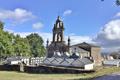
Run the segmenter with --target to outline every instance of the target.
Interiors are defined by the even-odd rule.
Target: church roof
[[[83,43],[72,45],[73,46],[77,46],[82,49],[89,51],[90,51],[92,47],[100,48],[100,46],[94,44],[83,42]]]
[[[95,44],[83,42],[84,43],[75,44],[75,46],[82,46],[95,47],[101,47]]]

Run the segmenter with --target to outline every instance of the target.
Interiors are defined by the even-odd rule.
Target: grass
[[[83,79],[83,80],[86,80],[86,79],[93,79],[93,78],[99,77],[105,75],[111,74],[116,72],[120,72],[120,67],[99,67],[96,69],[96,72],[89,74],[87,72],[86,74],[85,73],[83,77],[79,78],[78,79]],[[77,79],[77,78],[76,79]]]
[[[75,79],[82,80],[80,79],[85,80],[86,80],[96,77],[104,75],[109,74],[116,72],[119,72],[120,70],[120,68],[114,67],[99,67],[101,68],[97,68],[96,70],[97,71],[93,73],[89,73],[77,74],[32,74],[24,73],[14,72],[4,71],[0,71],[0,80],[68,80],[69,79],[70,80]]]

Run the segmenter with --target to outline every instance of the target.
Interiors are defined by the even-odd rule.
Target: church
[[[65,53],[68,52],[69,52],[70,43],[70,39],[68,37],[68,44],[65,44],[64,37],[64,25],[62,21],[61,22],[59,15],[55,23],[52,32],[53,30],[53,39],[50,45],[49,46],[49,41],[47,41],[47,46],[46,44],[47,50],[47,57],[50,57],[48,58],[55,56],[57,52],[59,52],[61,56],[61,57],[65,56]]]
[[[99,46],[92,44],[84,42],[83,43],[79,43],[74,45],[70,45],[70,38],[69,36],[67,42],[65,42],[64,37],[64,30],[65,30],[63,22],[60,18],[59,16],[58,16],[53,28],[52,33],[53,31],[53,36],[52,41],[50,44],[48,40],[47,41],[46,47],[47,49],[47,58],[53,58],[51,57],[60,58],[72,58],[74,59],[79,58],[81,59],[86,58],[93,62],[95,65],[101,65],[102,60],[101,55],[101,51],[100,53],[101,49],[100,46]]]

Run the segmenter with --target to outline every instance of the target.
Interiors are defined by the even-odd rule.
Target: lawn
[[[82,79],[87,80],[85,79],[89,79],[100,76],[113,73],[116,72],[120,72],[120,68],[114,67],[104,67],[106,68],[101,67],[99,68],[98,69],[97,67],[96,72],[92,73],[88,73],[78,74],[32,74],[24,73],[14,72],[4,71],[0,71],[0,80],[66,80],[71,79],[69,80],[74,79],[80,79],[81,80]]]

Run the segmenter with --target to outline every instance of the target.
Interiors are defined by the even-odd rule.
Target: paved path
[[[115,73],[113,74],[107,75],[94,79],[95,80],[120,80],[120,71],[119,73]]]

